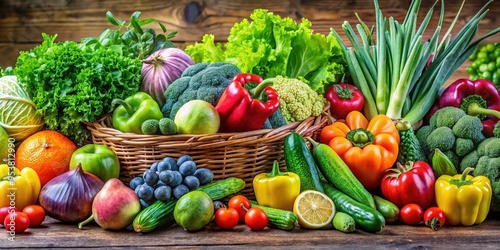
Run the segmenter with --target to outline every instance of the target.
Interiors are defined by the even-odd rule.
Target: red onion
[[[143,61],[143,65],[141,73],[142,78],[141,91],[145,92],[152,96],[158,103],[162,107],[165,103],[165,97],[164,95],[165,91],[170,84],[180,77],[183,71],[189,66],[194,64],[194,62],[190,56],[182,50],[177,48],[164,48],[153,53],[144,60]]]
[[[54,178],[43,186],[42,190],[40,192],[39,200],[40,204],[44,209],[47,215],[62,222],[69,223],[78,223],[89,217],[92,213],[92,203],[94,198],[104,185],[104,183],[96,176],[90,173],[84,172],[80,163],[75,168],[64,173]]]

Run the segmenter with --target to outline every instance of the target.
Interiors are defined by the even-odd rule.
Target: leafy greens
[[[346,63],[340,46],[336,38],[332,35],[325,36],[314,32],[311,28],[312,23],[304,17],[299,24],[289,17],[283,18],[265,9],[255,9],[250,16],[251,21],[244,19],[232,27],[226,43],[216,43],[214,34],[206,34],[201,41],[187,46],[185,50],[193,59],[196,63],[225,61],[235,65],[243,72],[257,74],[265,78],[275,77],[279,75],[294,78],[298,78],[309,84],[317,93],[323,95],[328,86],[339,81],[346,70]]]

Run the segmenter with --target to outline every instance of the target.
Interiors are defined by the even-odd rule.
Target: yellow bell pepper
[[[13,166],[10,166],[6,164],[0,164],[0,207],[13,206],[20,210],[29,205],[36,204],[41,187],[39,178],[36,172],[30,168],[24,168],[20,171]]]
[[[292,172],[280,172],[278,162],[274,161],[272,172],[268,173],[262,173],[255,176],[253,180],[253,188],[256,199],[259,205],[292,211],[295,198],[300,194],[300,179],[298,175]]]
[[[482,223],[486,218],[489,211],[492,195],[492,190],[490,180],[484,176],[477,176],[475,177],[468,175],[474,168],[466,168],[463,173],[452,176],[448,175],[443,175],[436,180],[435,189],[435,194],[437,206],[445,212],[446,218],[446,223],[452,225],[460,225],[469,226]]]

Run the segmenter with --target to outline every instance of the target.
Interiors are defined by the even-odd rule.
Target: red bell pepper
[[[469,115],[477,116],[482,120],[483,128],[483,134],[487,137],[493,137],[493,130],[500,118],[500,93],[493,83],[485,79],[480,79],[473,81],[466,79],[458,79],[446,88],[440,95],[439,100],[431,110],[431,112],[435,112],[439,108],[450,106],[461,108]],[[428,117],[429,117],[433,114],[431,113]]]
[[[219,132],[242,132],[260,129],[268,118],[278,109],[280,104],[277,91],[272,88],[272,80],[268,80],[264,81],[260,76],[253,74],[240,73],[235,76],[230,84],[226,88],[218,102],[215,108],[218,112],[220,117],[220,125]],[[259,84],[255,88],[248,90],[243,85],[252,82]],[[259,99],[262,95],[265,90],[266,97],[264,102]]]
[[[364,98],[362,92],[352,84],[342,83],[331,85],[326,91],[325,94],[325,99],[329,101],[330,105],[330,112],[332,116],[336,119],[345,119],[348,113],[355,110],[361,112],[364,104]]]
[[[417,161],[415,162],[410,162],[406,165],[403,165],[397,162],[397,168],[392,168],[387,170],[382,179],[381,186],[381,191],[385,198],[401,208],[407,204],[414,203],[420,206],[424,210],[430,207],[434,203],[435,193],[434,187],[435,185],[435,175],[430,165],[423,161]]]

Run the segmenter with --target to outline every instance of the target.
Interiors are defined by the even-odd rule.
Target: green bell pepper
[[[141,127],[143,122],[149,119],[160,119],[164,117],[157,102],[148,94],[144,92],[138,92],[135,94],[124,99],[126,100],[116,99],[112,100],[112,106],[119,105],[113,112],[112,117],[112,123],[114,128],[121,131],[121,132],[130,133],[142,134]]]

